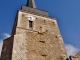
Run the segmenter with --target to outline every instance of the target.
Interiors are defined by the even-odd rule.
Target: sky
[[[70,55],[74,55],[78,52],[80,51],[80,0],[35,0],[36,5],[38,9],[48,11],[49,15],[52,17],[57,18],[58,25],[62,36],[64,41],[65,46],[68,56]],[[27,0],[0,0],[0,50],[1,52],[3,38],[4,39],[10,36],[12,29],[13,25],[16,15],[17,10],[18,10],[19,8],[20,10],[22,5],[26,5],[27,4]]]

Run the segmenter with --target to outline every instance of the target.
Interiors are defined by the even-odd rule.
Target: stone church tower
[[[26,6],[21,6],[23,7],[19,10],[18,11],[15,22],[14,21],[14,25],[12,31],[11,37],[8,38],[4,40],[3,45],[1,56],[1,60],[66,60],[67,58],[66,50],[65,49],[63,40],[58,27],[57,20],[56,18],[51,18],[48,14],[48,12],[40,10],[37,9],[35,4],[34,0],[28,0],[28,2]]]

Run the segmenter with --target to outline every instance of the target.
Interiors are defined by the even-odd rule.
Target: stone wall
[[[80,60],[80,52],[79,52],[74,56],[70,56],[70,60]]]
[[[65,49],[63,40],[58,27],[57,20],[54,18],[46,17],[42,16],[44,17],[41,16],[28,13],[25,13],[25,10],[24,12],[21,10],[20,9],[17,16],[19,17],[16,19],[12,32],[12,36],[14,36],[9,38],[10,39],[4,40],[4,43],[2,53],[2,60],[66,60],[67,58],[66,50]],[[35,17],[35,20],[33,22],[33,26],[31,29],[29,26],[29,20],[27,18],[28,15],[31,15]],[[3,57],[4,55],[5,53],[5,57]],[[4,49],[7,48],[6,50]]]
[[[45,17],[39,16],[32,14],[23,12],[20,10],[18,14],[18,19],[16,28],[15,35],[17,39],[14,41],[18,41],[18,43],[15,43],[14,46],[13,50],[20,50],[16,52],[19,52],[15,54],[17,55],[12,54],[15,56],[15,57],[19,55],[20,58],[19,58],[15,60],[17,60],[22,58],[20,56],[22,53],[22,51],[19,46],[22,45],[21,42],[22,40],[25,44],[26,48],[25,54],[26,52],[26,59],[29,60],[45,60],[43,59],[50,60],[54,60],[52,59],[57,60],[66,60],[67,56],[66,51],[65,49],[63,40],[59,31],[58,25],[56,19],[54,18]],[[30,28],[29,27],[29,22],[26,17],[26,16],[30,15],[31,15],[35,17],[35,21],[33,21],[33,25],[32,29]],[[23,36],[18,36],[16,35],[22,34],[24,33],[26,34],[22,37]],[[23,41],[24,38],[26,41]],[[27,37],[24,37],[25,36]],[[16,59],[13,59],[14,60]]]
[[[80,60],[80,53],[79,51],[76,55]]]
[[[44,33],[40,34],[38,32],[34,32],[30,31],[32,32],[28,32],[26,33],[27,37],[27,40],[26,38],[27,42],[27,47],[26,45],[27,49],[27,56],[28,60],[66,60],[66,53],[65,53],[63,49],[62,51],[62,48],[61,43],[60,43],[58,38],[57,38],[51,34]]]
[[[26,55],[27,50],[26,49],[26,44],[27,46],[25,38],[26,35],[23,33],[24,34],[20,34],[14,35],[14,40],[13,47],[12,56],[12,60],[27,60]]]
[[[12,54],[13,42],[14,38],[12,37],[5,39],[3,43],[2,53],[1,54],[1,60],[11,60],[12,56]]]
[[[65,54],[63,49],[62,51],[61,43],[57,42],[59,41],[59,39],[52,35],[45,33],[40,33],[33,31],[29,31],[27,32],[22,34],[18,34],[14,36],[14,38],[13,51],[12,60],[54,60],[52,59],[57,60],[66,60],[67,56],[66,58],[66,52]]]
[[[74,56],[70,56],[70,60],[80,60],[78,57]]]

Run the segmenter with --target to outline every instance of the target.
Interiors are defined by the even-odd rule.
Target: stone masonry
[[[16,29],[12,29],[15,30],[15,33],[13,41],[12,55],[11,57],[13,58],[5,59],[3,56],[2,59],[7,60],[12,60],[10,59],[15,60],[66,60],[67,57],[66,52],[63,41],[58,28],[57,24],[57,20],[53,18],[49,18],[35,15],[34,14],[26,13],[21,10],[19,10],[18,15],[18,17]],[[33,27],[31,30],[29,27],[29,22],[26,18],[27,15],[33,15],[36,19],[37,20],[33,21]],[[2,53],[6,52],[2,50],[3,51]],[[6,54],[5,56],[7,56]],[[7,45],[7,42],[6,43]]]
[[[14,24],[11,36],[10,38],[4,40],[3,47],[1,55],[1,60],[66,60],[67,58],[66,50],[65,49],[63,40],[58,27],[57,20],[58,19],[54,18],[49,17],[47,13],[49,12],[41,11],[36,9],[36,11],[34,12],[35,9],[33,7],[33,10],[29,11],[28,11],[30,8],[30,6],[28,10],[26,6],[25,6],[27,10],[23,9],[18,10],[17,16],[15,21]],[[30,21],[27,18],[27,16],[32,16],[36,19],[34,21]],[[30,22],[32,23],[32,27],[28,26],[30,25]],[[39,12],[43,12],[43,14],[41,13]]]
[[[79,52],[75,55],[77,56],[70,56],[70,60],[80,60],[80,52]]]

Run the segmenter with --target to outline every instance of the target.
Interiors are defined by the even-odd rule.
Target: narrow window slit
[[[41,55],[45,57],[48,55]]]
[[[54,37],[59,38],[57,36]]]
[[[32,28],[33,26],[33,21],[29,21],[29,27]]]
[[[45,41],[44,41],[40,41],[38,42],[45,43]]]

